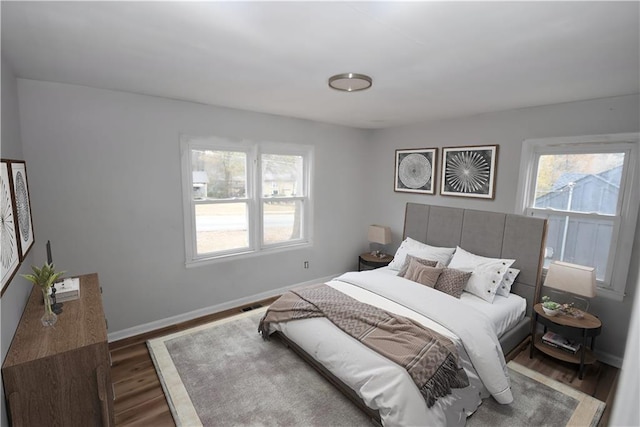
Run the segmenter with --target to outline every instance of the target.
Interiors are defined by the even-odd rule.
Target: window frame
[[[260,144],[257,156],[257,160],[256,171],[259,176],[256,180],[258,187],[256,198],[258,205],[259,230],[257,235],[259,238],[258,244],[262,250],[276,249],[304,243],[305,237],[308,233],[307,228],[307,224],[310,219],[310,199],[309,194],[311,175],[311,157],[309,154],[310,149],[306,146],[298,146],[290,144],[265,142]],[[302,235],[300,239],[275,243],[264,243],[264,201],[269,199],[264,197],[264,190],[262,186],[263,181],[262,176],[262,154],[301,156],[303,160],[303,187],[305,195],[301,196],[285,196],[276,198],[280,201],[300,201],[303,206],[301,218],[301,229]]]
[[[516,200],[516,212],[525,215],[547,218],[551,215],[565,215],[571,218],[589,218],[594,219],[605,218],[613,220],[614,228],[604,281],[597,281],[598,295],[621,301],[625,295],[632,248],[634,243],[640,198],[639,193],[638,172],[640,133],[620,133],[614,134],[535,139],[525,140],[522,145],[519,182]],[[604,153],[607,152],[625,152],[625,162],[623,166],[620,188],[621,192],[618,199],[615,215],[571,212],[549,208],[534,208],[535,188],[540,156],[559,154]]]
[[[185,263],[187,267],[210,264],[226,260],[257,256],[267,253],[271,253],[312,246],[313,216],[312,183],[313,147],[309,145],[241,140],[217,137],[195,137],[188,135],[180,135],[180,142],[185,249]],[[301,239],[264,245],[263,238],[262,169],[261,160],[262,154],[300,155],[303,159],[303,178],[304,196],[278,198],[281,200],[302,200]],[[246,172],[246,194],[244,198],[237,198],[213,200],[193,200],[192,150],[228,151],[243,152],[247,155]],[[203,254],[197,253],[197,231],[195,225],[195,206],[203,204],[221,204],[247,202],[248,231],[248,247]]]

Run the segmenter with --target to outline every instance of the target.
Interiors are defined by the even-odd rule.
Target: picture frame
[[[12,187],[11,182],[11,174],[9,161],[1,160],[0,165],[0,239],[1,243],[0,264],[1,286],[0,296],[4,293],[17,270],[20,264],[20,257],[17,237],[16,232],[17,231]]]
[[[452,196],[487,199],[493,200],[495,196],[495,180],[498,150],[499,145],[479,145],[475,146],[446,147],[442,149],[441,165],[442,165],[440,194],[444,196]]]
[[[435,180],[436,176],[437,148],[418,148],[416,149],[397,149],[395,152],[395,178],[394,191],[399,192],[416,193],[421,194],[434,195],[436,190]]]
[[[28,184],[26,166],[26,161],[11,161],[9,165],[11,174],[11,181],[13,193],[14,211],[17,229],[16,233],[21,262],[23,261],[34,243],[34,238],[29,189]]]

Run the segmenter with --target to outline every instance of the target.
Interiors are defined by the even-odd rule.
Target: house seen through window
[[[558,154],[540,155],[538,165],[535,194],[532,210],[553,210],[548,216],[547,252],[545,262],[545,267],[552,259],[596,267],[597,280],[604,281],[607,268],[607,262],[612,240],[616,226],[616,219],[620,198],[620,189],[625,153],[576,154]]]
[[[309,191],[311,152],[308,147],[282,144],[232,143],[216,141],[184,139],[183,144],[183,172],[190,190],[189,199],[185,204],[185,215],[189,224],[185,225],[187,250],[187,262],[258,252],[308,243],[310,235],[310,196]]]
[[[624,294],[631,250],[633,244],[638,208],[638,134],[618,134],[587,137],[559,138],[525,141],[523,145],[519,194],[519,202],[527,215],[543,217],[548,219],[544,264],[545,268],[554,260],[595,267],[599,290],[621,299]]]

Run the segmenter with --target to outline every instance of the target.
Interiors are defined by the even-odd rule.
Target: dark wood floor
[[[237,314],[247,307],[240,307],[191,321],[179,324],[146,334],[118,341],[110,344],[113,365],[111,373],[116,397],[115,404],[116,426],[175,426],[161,386],[146,346],[146,340],[175,332]],[[583,380],[578,379],[576,365],[560,362],[538,352],[533,359],[529,359],[528,346],[513,359],[520,364],[592,396],[606,403],[606,409],[599,426],[603,427],[607,426],[614,398],[619,370],[603,363],[598,362],[587,367]],[[253,306],[270,304],[273,298],[253,304]]]

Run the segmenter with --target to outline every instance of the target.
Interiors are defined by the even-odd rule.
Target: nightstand
[[[600,334],[602,325],[600,320],[596,317],[586,312],[583,318],[576,318],[569,315],[561,314],[554,316],[549,316],[545,314],[542,308],[542,304],[539,303],[534,306],[534,336],[533,344],[530,348],[530,358],[533,358],[534,350],[536,349],[550,356],[563,361],[571,363],[579,364],[579,379],[583,379],[584,365],[594,363],[596,359],[593,353],[596,336]],[[535,333],[538,323],[543,324],[545,334],[548,329],[567,338],[575,340],[581,344],[580,348],[575,354],[553,347],[542,342],[542,334]],[[587,348],[588,337],[590,342],[589,348]]]
[[[383,257],[379,257],[368,252],[366,253],[362,253],[359,257],[359,262],[358,271],[369,270],[377,268],[386,266],[393,260],[393,256],[387,254],[383,254]]]

